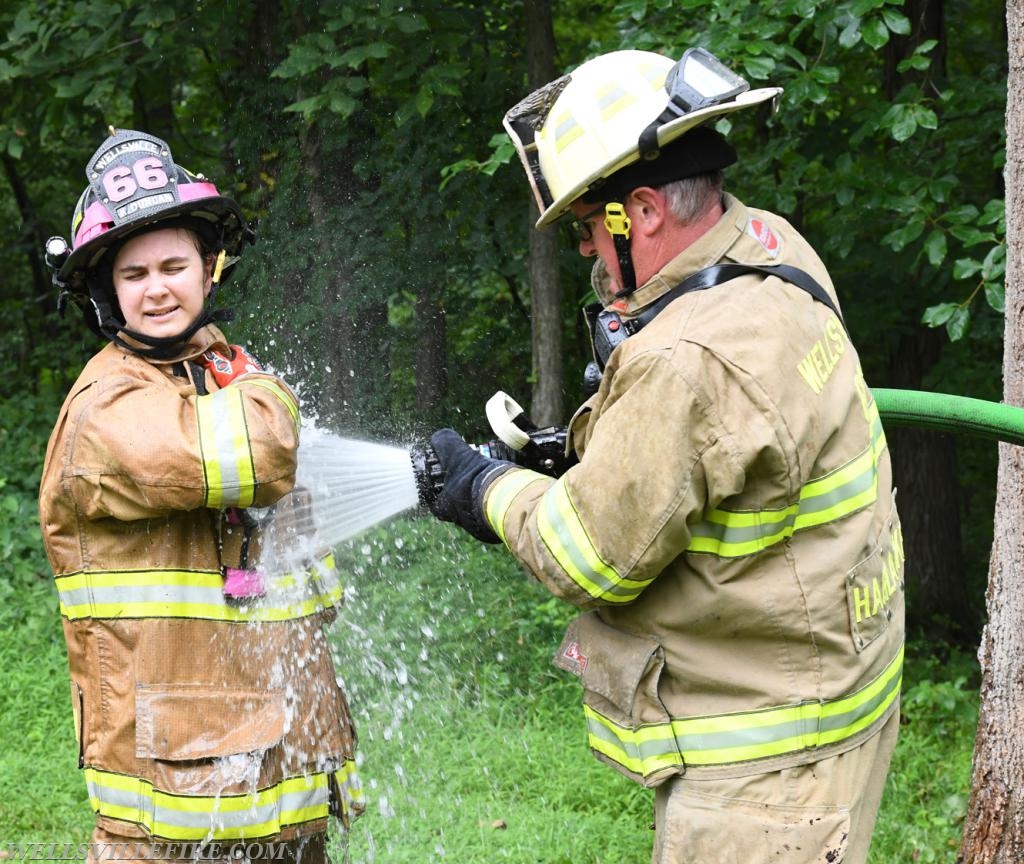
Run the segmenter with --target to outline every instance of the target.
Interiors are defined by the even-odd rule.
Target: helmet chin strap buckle
[[[619,202],[608,202],[605,206],[605,226],[612,238],[615,248],[620,271],[621,289],[614,294],[618,298],[627,297],[636,291],[637,286],[633,261],[630,249],[630,241],[631,221],[626,212],[624,205]]]
[[[212,276],[212,282],[215,284],[219,284],[225,264],[226,256],[226,250],[222,248],[217,256]]]

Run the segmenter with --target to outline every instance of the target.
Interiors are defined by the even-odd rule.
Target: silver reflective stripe
[[[667,768],[731,764],[795,753],[843,741],[865,730],[886,713],[898,697],[902,678],[903,651],[902,646],[891,662],[870,684],[851,694],[831,700],[714,716],[670,719],[665,722],[632,727],[613,721],[588,705],[584,706],[590,744],[593,749],[637,775],[650,777]]]
[[[56,577],[61,614],[70,621],[86,618],[105,619],[185,618],[222,621],[280,621],[301,618],[341,602],[343,589],[331,555],[299,575],[290,573],[268,579],[267,595],[244,603],[228,603],[223,594],[223,579],[218,571],[155,570],[135,571],[88,571]]]
[[[243,794],[207,796],[178,795],[158,790],[147,780],[88,767],[85,772],[91,805],[100,815],[141,825],[154,837],[176,840],[196,840],[250,838],[276,835],[283,827],[326,818],[328,814],[328,782],[326,773],[317,772],[304,776],[284,779],[268,787]]]
[[[251,451],[241,389],[229,386],[214,393],[196,397],[196,412],[200,445],[207,490],[205,506],[216,508],[236,506],[245,508],[253,503],[255,488],[255,467]]]

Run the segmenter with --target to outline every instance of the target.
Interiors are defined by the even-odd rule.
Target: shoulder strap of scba
[[[722,263],[700,270],[688,277],[635,317],[624,319],[615,311],[605,309],[600,303],[591,304],[583,309],[591,337],[595,363],[589,364],[585,379],[590,393],[591,381],[598,382],[607,360],[614,348],[648,324],[669,304],[684,294],[713,287],[746,274],[755,273],[778,277],[799,287],[834,312],[845,328],[841,313],[826,290],[808,272],[789,265],[758,265],[739,263]]]

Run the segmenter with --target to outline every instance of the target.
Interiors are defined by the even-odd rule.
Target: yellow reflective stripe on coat
[[[84,771],[91,805],[99,815],[140,825],[155,837],[172,840],[242,839],[275,836],[285,827],[327,818],[329,814],[329,779],[326,773],[318,772],[283,780],[267,788],[241,794],[209,796],[172,795],[157,789],[147,780],[87,767]],[[354,764],[346,762],[340,773],[350,778],[355,772]]]
[[[255,468],[248,435],[242,392],[238,387],[229,386],[219,391],[196,397],[198,434],[206,486],[205,506],[213,508],[246,507],[253,503],[255,490]]]
[[[365,799],[359,775],[354,761],[347,760],[341,769],[334,772],[334,776],[341,796],[341,805],[344,812],[354,815],[362,812],[365,807]]]
[[[272,579],[266,596],[243,604],[228,603],[223,594],[223,577],[219,571],[161,570],[105,571],[86,571],[57,577],[55,581],[58,592],[61,615],[70,620],[89,618],[188,618],[229,622],[290,620],[304,617],[341,602],[343,589],[333,563],[333,556],[326,556],[317,568],[298,578],[289,574]]]
[[[853,694],[832,700],[709,717],[678,719],[631,728],[615,722],[589,706],[584,706],[590,747],[635,775],[649,777],[669,767],[725,765],[790,754],[844,741],[865,730],[886,713],[898,697],[902,678],[903,647],[876,680]]]
[[[542,498],[537,511],[538,529],[541,538],[551,554],[568,576],[590,595],[610,603],[628,603],[637,597],[650,582],[626,579],[608,562],[603,559],[589,535],[568,493],[563,476],[550,487]]]
[[[504,517],[516,496],[529,485],[539,480],[551,480],[547,476],[528,469],[510,470],[497,478],[487,491],[485,505],[485,516],[492,529],[497,533],[503,543],[507,543],[504,531]]]
[[[798,531],[833,522],[873,504],[877,499],[878,459],[886,444],[876,405],[872,404],[871,443],[864,451],[844,465],[824,476],[808,482],[801,491],[797,502],[783,509],[759,511],[734,511],[715,509],[705,514],[704,519],[691,525],[692,536],[686,551],[712,554],[725,558],[741,557],[754,554],[790,537]]]
[[[243,381],[239,381],[237,386],[257,386],[265,389],[272,393],[284,404],[292,418],[296,430],[300,428],[301,419],[298,404],[285,389],[273,380],[266,378],[247,378]]]

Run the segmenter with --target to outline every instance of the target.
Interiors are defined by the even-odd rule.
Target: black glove
[[[430,504],[430,510],[439,520],[455,523],[483,542],[490,543],[501,542],[486,520],[483,507],[483,499],[487,488],[498,476],[514,466],[510,463],[488,458],[471,448],[458,433],[451,429],[440,429],[432,435],[430,442],[444,473],[444,481],[441,491]]]

